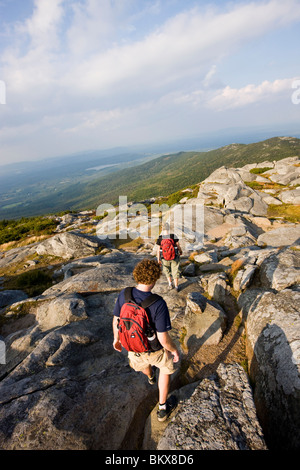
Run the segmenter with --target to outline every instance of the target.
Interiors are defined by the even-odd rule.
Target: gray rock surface
[[[66,324],[62,325],[63,321],[59,313],[59,306],[55,298],[44,308],[33,309],[31,315],[36,315],[38,322],[28,329],[19,331],[19,340],[31,337],[27,344],[28,349],[24,357],[16,363],[8,375],[0,382],[0,430],[0,448],[8,450],[16,449],[37,450],[56,450],[119,449],[137,410],[149,395],[147,380],[141,375],[134,373],[128,366],[126,355],[117,353],[112,349],[111,313],[118,293],[93,295],[84,299],[76,297],[78,304],[74,305],[75,297],[64,297],[72,311],[72,317],[66,310]],[[56,320],[48,317],[53,311],[57,311]],[[15,339],[9,351],[15,350],[17,346]],[[121,403],[124,410],[120,414]],[[42,331],[48,326],[48,331]]]
[[[228,365],[221,364],[218,368],[215,376],[201,381],[190,398],[183,403],[172,420],[167,427],[157,446],[158,450],[253,450],[266,450],[266,446],[261,428],[257,418],[251,389],[246,375],[242,368],[236,364]]]
[[[236,291],[243,291],[250,286],[255,273],[257,269],[256,265],[250,265],[244,265],[244,269],[239,270],[233,282],[233,289]]]
[[[85,256],[91,256],[95,254],[100,244],[98,238],[84,235],[79,232],[74,233],[72,232],[63,232],[65,233],[60,233],[38,244],[36,248],[36,252],[41,255],[50,255],[60,257],[66,259],[75,258],[79,258]]]
[[[5,268],[11,265],[12,264],[20,263],[24,261],[27,257],[35,253],[35,248],[36,244],[33,244],[28,246],[17,248],[16,248],[0,253],[0,268]]]
[[[285,289],[277,293],[265,291],[261,289],[250,290],[240,295],[238,301],[246,321],[248,358],[250,359],[249,367],[250,375],[255,384],[255,401],[267,442],[271,442],[274,449],[278,448],[286,450],[299,450],[300,434],[300,317],[300,292],[289,289]]]
[[[106,263],[94,268],[73,276],[55,285],[44,292],[45,295],[50,295],[62,293],[79,292],[77,293],[88,292],[99,292],[116,291],[120,290],[128,285],[132,285],[134,282],[132,275],[132,265],[113,263]]]
[[[274,289],[278,291],[295,285],[299,285],[300,281],[300,250],[286,247],[276,253],[273,253],[262,262],[259,273],[261,284],[265,289]]]
[[[0,291],[0,308],[2,308],[17,302],[25,299],[28,297],[26,293],[21,290],[6,290],[4,291]]]
[[[286,190],[281,192],[278,196],[280,200],[284,203],[289,204],[294,204],[299,205],[300,203],[300,189],[299,187],[293,190]],[[299,184],[299,183],[300,182],[296,183]]]
[[[300,245],[300,224],[295,224],[285,227],[274,229],[262,234],[258,237],[257,242],[258,246],[265,246],[265,245],[269,246],[278,247],[290,245]]]
[[[226,273],[220,272],[222,273],[207,274],[201,276],[199,282],[200,284],[208,294],[210,298],[219,304],[223,306],[229,293],[229,286],[227,282],[228,280]]]
[[[219,344],[226,326],[226,315],[222,307],[215,302],[207,299],[207,298],[198,292],[192,292],[187,295],[186,301],[185,320],[185,326],[187,331],[184,342],[187,349],[190,351],[200,347],[200,345],[207,344]]]

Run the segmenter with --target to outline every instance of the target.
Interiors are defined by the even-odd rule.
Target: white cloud
[[[31,47],[41,49],[53,49],[54,46],[57,46],[57,29],[62,19],[64,11],[63,8],[63,0],[35,0],[33,15],[22,24],[17,26],[17,30],[22,33],[28,34],[31,39]]]
[[[161,22],[159,14],[163,7],[163,1],[124,0],[120,1],[102,0],[35,0],[31,17],[15,25],[11,42],[1,54],[0,63],[1,79],[6,82],[7,94],[6,112],[0,116],[5,132],[1,135],[14,136],[14,130],[22,129],[21,135],[34,130],[35,138],[32,145],[37,146],[39,125],[45,142],[46,132],[50,132],[48,152],[61,153],[54,146],[53,133],[59,134],[61,144],[65,135],[67,139],[76,134],[77,141],[88,142],[88,132],[92,135],[96,146],[96,131],[99,142],[103,142],[109,131],[111,140],[120,138],[130,133],[133,141],[137,133],[147,135],[147,129],[162,134],[166,129],[171,136],[173,123],[175,133],[184,124],[183,132],[188,132],[190,128],[188,109],[194,125],[197,111],[239,109],[285,93],[290,85],[289,79],[267,80],[258,85],[246,85],[236,89],[227,81],[223,84],[218,74],[220,64],[237,50],[270,32],[294,23],[300,20],[300,0],[277,0],[230,3],[220,8],[203,5],[182,11]],[[140,27],[151,14],[155,21],[155,26]],[[270,78],[266,69],[266,79]]]
[[[190,77],[204,77],[216,62],[246,41],[281,25],[291,22],[300,17],[300,4],[292,0],[283,3],[276,0],[272,0],[267,3],[251,3],[247,5],[239,5],[227,12],[220,12],[209,9],[205,11],[196,8],[176,15],[142,39],[124,44],[118,40],[115,45],[111,39],[126,13],[119,7],[112,8],[112,3],[107,0],[88,0],[84,3],[73,3],[74,16],[71,24],[61,42],[66,38],[70,48],[68,55],[63,48],[61,54],[53,52],[53,44],[57,44],[64,3],[62,0],[35,0],[36,7],[31,18],[24,23],[21,30],[28,33],[31,39],[31,47],[25,54],[16,56],[15,51],[5,67],[10,87],[14,90],[19,85],[20,93],[34,94],[33,88],[52,82],[58,88],[66,89],[67,95],[84,94],[97,97],[130,92],[135,94],[138,90],[156,93],[159,89],[163,90],[172,85],[176,87],[180,81]]]
[[[226,13],[219,13],[210,9],[205,12],[196,8],[179,14],[169,20],[159,28],[141,40],[123,45],[117,44],[99,53],[93,53],[82,62],[75,64],[63,78],[64,86],[70,85],[74,91],[91,95],[101,96],[126,90],[145,90],[150,93],[159,89],[163,90],[191,76],[203,78],[214,65],[219,60],[250,39],[257,37],[269,30],[293,21],[300,16],[300,4],[294,1],[282,2],[272,0],[267,3],[253,3],[243,6],[239,6]]]
[[[128,28],[127,23],[126,11],[130,6],[131,0],[122,0],[122,2],[111,2],[111,0],[87,0],[83,3],[77,2],[71,2],[72,18],[72,22],[66,34],[66,41],[68,49],[72,56],[77,57],[81,57],[85,55],[90,55],[100,50],[103,50],[108,47],[109,43],[117,37],[120,30],[123,32]]]
[[[291,95],[292,85],[295,79],[296,78],[290,79],[279,79],[272,82],[266,80],[259,85],[249,84],[239,89],[235,89],[228,86],[217,92],[213,98],[208,102],[208,106],[217,110],[223,110],[234,108],[244,107],[258,102],[262,102],[282,94],[287,94]]]

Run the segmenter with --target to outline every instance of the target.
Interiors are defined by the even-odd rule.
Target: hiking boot
[[[157,417],[158,421],[162,422],[166,420],[176,407],[177,405],[177,399],[173,394],[171,397],[167,399],[166,406],[166,408],[164,409],[158,409],[157,412]]]

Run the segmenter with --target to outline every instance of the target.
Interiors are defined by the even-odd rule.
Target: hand
[[[173,356],[173,362],[176,363],[179,361],[179,352],[176,350],[171,352]]]
[[[122,346],[119,340],[114,340],[113,343],[113,347],[116,351],[121,352],[122,350]]]

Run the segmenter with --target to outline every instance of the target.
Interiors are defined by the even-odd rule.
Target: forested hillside
[[[0,219],[7,219],[55,213],[66,210],[73,210],[96,209],[98,205],[106,202],[116,204],[120,195],[127,196],[129,200],[138,201],[152,197],[165,196],[191,185],[201,182],[216,169],[222,166],[233,167],[240,167],[253,162],[259,163],[268,160],[276,161],[291,156],[300,156],[300,140],[292,137],[277,137],[264,141],[251,144],[234,144],[206,152],[181,152],[171,155],[165,155],[146,163],[112,173],[89,182],[77,182],[63,189],[54,191],[50,193],[46,192],[44,196],[33,199],[25,204],[20,201],[19,205],[5,210],[0,208]]]
[[[105,202],[117,203],[119,195],[127,195],[128,199],[138,201],[147,198],[167,195],[186,187],[200,182],[210,175],[214,170],[222,166],[235,167],[240,167],[249,163],[258,163],[268,160],[278,160],[292,156],[300,156],[300,140],[295,138],[273,138],[262,142],[250,144],[234,144],[207,152],[183,152],[173,155],[166,155],[139,166],[118,172],[85,185],[81,200],[73,201],[79,210],[83,202],[89,207]]]

